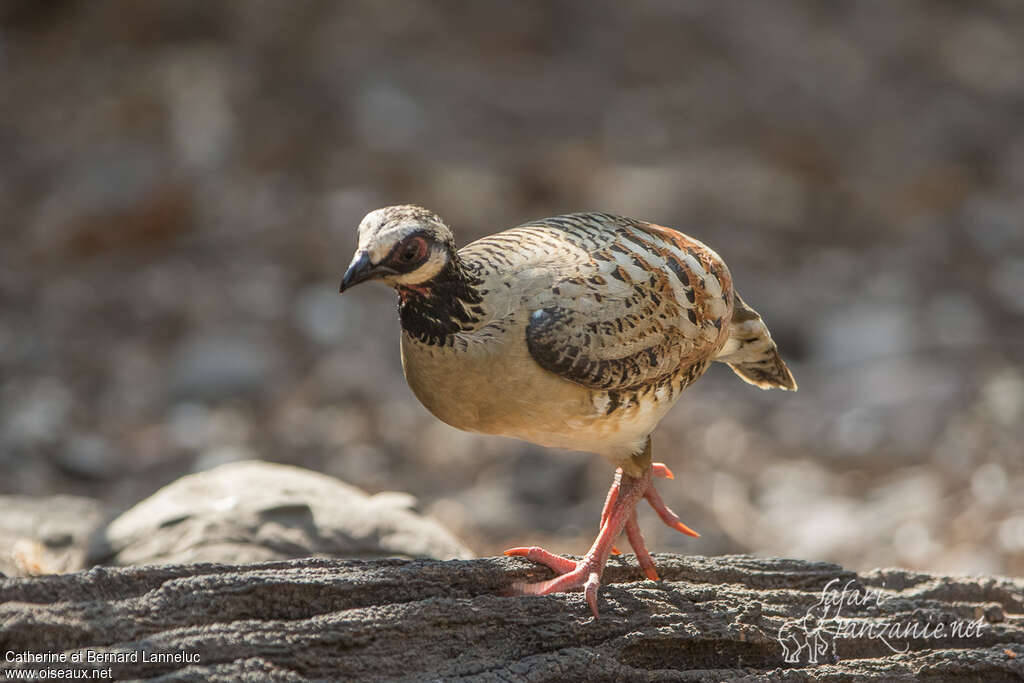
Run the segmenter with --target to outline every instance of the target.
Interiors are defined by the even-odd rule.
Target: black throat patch
[[[402,329],[413,338],[424,344],[440,346],[453,345],[452,334],[472,330],[481,319],[484,311],[480,306],[484,292],[478,288],[482,281],[463,268],[457,258],[451,259],[445,267],[432,279],[414,286],[398,286],[399,302],[398,307]]]

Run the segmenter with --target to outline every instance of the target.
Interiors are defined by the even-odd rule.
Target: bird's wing
[[[661,382],[698,365],[702,368],[725,343],[733,302],[731,278],[721,258],[703,244],[675,230],[611,215],[590,213],[555,217],[499,234],[517,237],[535,253],[534,262],[544,261],[554,275],[549,286],[533,293],[526,302],[531,312],[526,328],[526,340],[530,355],[540,366],[568,380],[593,389],[620,390]]]

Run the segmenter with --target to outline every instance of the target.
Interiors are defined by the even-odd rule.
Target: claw
[[[676,530],[684,534],[695,538],[699,538],[700,534],[680,521],[672,525]]]
[[[597,602],[597,594],[600,583],[600,574],[595,571],[590,573],[584,585],[584,591],[586,600],[593,614],[595,621],[599,616]]]
[[[671,470],[663,463],[652,463],[652,471],[654,476],[671,480],[675,478]]]
[[[647,489],[644,495],[652,507],[666,525],[673,528],[682,533],[695,538],[701,536],[697,532],[686,526],[672,510],[668,508],[654,487],[650,485]]]

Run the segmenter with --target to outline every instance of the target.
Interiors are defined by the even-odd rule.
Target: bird
[[[715,362],[727,364],[741,380],[762,389],[797,390],[796,383],[760,315],[740,298],[726,264],[712,249],[686,234],[658,224],[600,212],[576,213],[530,221],[457,248],[453,232],[436,213],[414,204],[373,209],[359,222],[357,249],[339,285],[342,294],[363,281],[379,281],[397,291],[403,373],[415,397],[438,419],[460,430],[516,438],[546,447],[592,452],[605,458],[615,469],[594,543],[579,561],[531,545],[504,551],[550,567],[556,578],[512,586],[517,595],[543,595],[581,589],[596,620],[601,576],[623,530],[646,577],[660,580],[637,521],[637,505],[646,499],[664,523],[688,536],[698,536],[667,506],[653,485],[654,478],[674,478],[670,468],[652,458],[651,433],[684,391]]]

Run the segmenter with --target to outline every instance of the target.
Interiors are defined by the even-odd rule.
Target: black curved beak
[[[363,251],[357,253],[344,275],[340,283],[339,294],[355,285],[373,278],[376,273],[373,265],[367,252]]]

